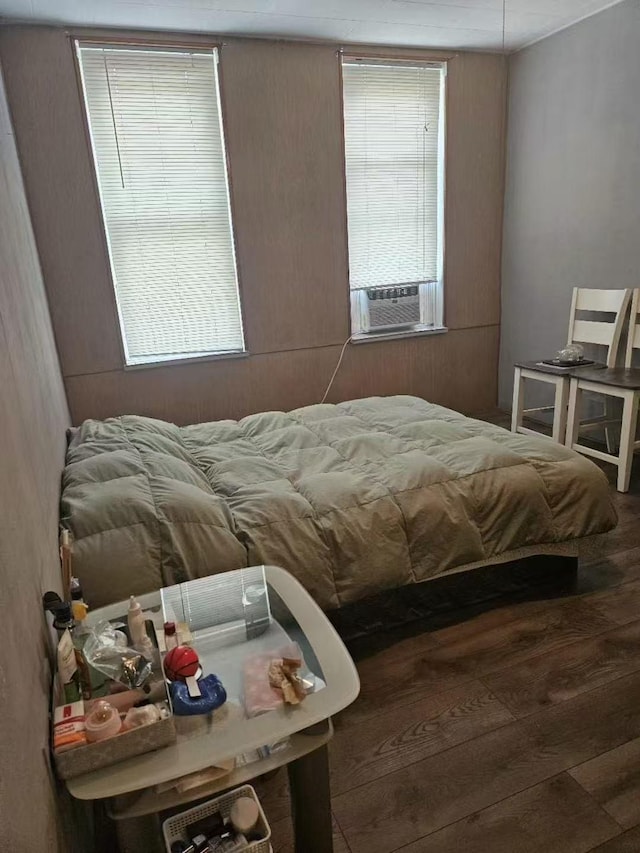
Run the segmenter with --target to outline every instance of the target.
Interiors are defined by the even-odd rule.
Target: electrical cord
[[[325,392],[319,404],[324,404],[330,391],[335,379],[343,360],[346,348],[352,338],[351,334],[346,340],[343,345],[340,353],[339,358],[330,380],[328,384]]]

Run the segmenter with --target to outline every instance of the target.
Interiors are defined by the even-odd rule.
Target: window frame
[[[448,72],[449,58],[435,58],[398,55],[339,50],[343,161],[343,177],[345,208],[345,225],[347,249],[347,278],[349,309],[350,340],[354,343],[362,343],[444,333],[448,331],[445,318],[445,302],[446,274],[445,267],[446,247],[445,236],[447,151],[448,103]],[[438,314],[433,323],[424,323],[422,304],[420,322],[410,327],[378,331],[365,331],[357,326],[354,320],[357,310],[353,295],[376,285],[352,288],[350,272],[350,248],[349,241],[347,159],[345,126],[346,122],[344,94],[344,65],[359,62],[385,66],[406,66],[436,68],[441,71],[439,109],[437,178],[437,193],[438,203],[436,223],[436,278],[434,283],[437,290]],[[433,282],[425,281],[378,285],[380,288],[405,286],[415,284],[422,288]]]
[[[140,40],[123,37],[104,38],[71,34],[70,40],[78,89],[80,110],[89,157],[90,165],[108,268],[108,273],[118,333],[117,337],[121,358],[121,370],[134,371],[170,366],[249,357],[250,353],[248,345],[241,272],[239,263],[235,218],[232,171],[227,142],[226,112],[223,89],[222,42],[218,40],[211,41],[207,39],[191,42],[169,40],[165,41]],[[231,241],[242,342],[242,349],[227,351],[215,351],[203,353],[187,353],[174,357],[161,356],[153,359],[128,362],[125,330],[116,286],[115,273],[98,171],[98,161],[92,133],[80,52],[82,47],[89,46],[106,49],[132,50],[185,53],[192,52],[203,54],[212,53],[216,67],[216,84],[213,92],[217,99],[225,169]]]

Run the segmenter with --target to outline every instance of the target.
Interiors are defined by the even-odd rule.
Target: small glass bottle
[[[79,579],[73,576],[72,575],[70,585],[70,596],[72,601],[83,601],[83,595]]]
[[[176,626],[174,622],[164,622],[164,628],[165,650],[168,651],[178,645],[178,638],[176,630]]]

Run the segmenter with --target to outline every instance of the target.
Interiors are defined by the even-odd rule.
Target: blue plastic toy
[[[207,714],[221,706],[227,701],[226,690],[216,675],[210,674],[198,680],[198,685],[202,694],[200,698],[190,698],[187,686],[183,682],[177,681],[171,683],[171,692],[174,714],[181,716]]]

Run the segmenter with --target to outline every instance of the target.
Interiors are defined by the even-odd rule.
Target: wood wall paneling
[[[94,375],[69,377],[66,384],[75,424],[88,417],[102,418],[132,412],[185,424],[227,418],[239,418],[251,413],[268,410],[288,410],[320,401],[340,354],[340,345],[257,355],[249,358],[131,371],[114,371]],[[413,394],[468,413],[486,412],[494,407],[497,389],[496,364],[499,341],[499,326],[451,331],[443,335],[349,346],[329,397],[330,402],[367,396],[403,393]]]
[[[335,47],[287,43],[236,41],[222,47],[221,70],[237,252],[248,348],[253,354],[343,343],[349,334],[349,316],[339,64]]]
[[[41,602],[42,592],[59,587],[60,574],[57,543],[59,492],[65,448],[65,432],[69,419],[43,284],[20,173],[16,151],[0,75],[0,255],[2,266],[0,277],[0,553],[0,620],[3,626],[3,644],[0,668],[0,718],[3,722],[0,738],[0,813],[0,850],[63,850],[55,786],[49,766],[49,683],[48,648]]]
[[[500,320],[500,277],[504,175],[505,102],[506,94],[506,60],[500,56],[466,53],[457,55],[449,62],[447,110],[445,245],[445,322],[451,328],[498,324]]]
[[[7,67],[7,83],[73,420],[138,412],[182,423],[299,406],[319,399],[349,331],[348,281],[339,62],[336,46],[226,38],[221,49],[221,79],[242,302],[250,357],[124,371],[107,255],[69,36],[57,29],[8,27],[0,35],[0,50]],[[505,66],[501,57],[458,53],[450,60],[448,91],[445,281],[445,319],[451,331],[445,335],[349,347],[332,395],[335,400],[374,394],[415,393],[466,412],[488,410],[495,402],[499,313],[499,277],[502,192]],[[197,40],[215,44],[215,37],[198,36]],[[124,34],[103,31],[105,39]]]
[[[122,349],[108,256],[89,143],[85,131],[82,102],[73,57],[73,44],[62,29],[21,27],[0,29],[0,47],[8,96],[19,148],[20,158],[63,374],[88,373],[119,368],[122,364]]]

